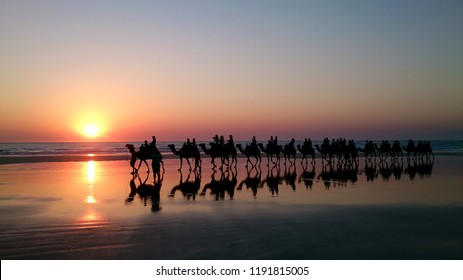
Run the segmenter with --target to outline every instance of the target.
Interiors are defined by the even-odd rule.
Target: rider
[[[152,136],[152,141],[149,146],[152,151],[156,146],[156,141],[157,143],[156,138],[155,136]]]
[[[232,135],[229,135],[229,139],[227,140],[227,144],[231,144],[229,145],[234,146],[234,142],[233,137]]]
[[[275,149],[278,145],[278,138],[276,135],[273,142],[273,146]]]
[[[213,142],[214,144],[219,145],[219,136],[217,134],[213,137],[213,141],[215,142]]]
[[[220,136],[219,145],[222,147],[224,147],[224,141],[225,143],[224,136],[222,135]]]

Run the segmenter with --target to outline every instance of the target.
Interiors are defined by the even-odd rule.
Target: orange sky
[[[160,1],[141,1],[136,5],[123,1],[96,4],[91,1],[67,2],[24,2],[9,1],[0,3],[0,33],[3,39],[0,48],[3,60],[0,70],[0,141],[109,141],[142,140],[154,134],[163,140],[180,140],[190,137],[208,139],[215,134],[234,134],[236,139],[267,138],[271,135],[279,135],[280,139],[337,137],[382,139],[392,138],[463,139],[463,62],[461,54],[463,35],[462,4],[425,2],[418,8],[400,1],[362,3],[355,7],[342,1],[282,4],[278,2],[250,3],[245,1],[186,3],[176,5]],[[100,133],[97,138],[88,138],[81,132],[88,123],[98,126]]]

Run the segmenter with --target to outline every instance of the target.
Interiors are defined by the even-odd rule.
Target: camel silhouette
[[[247,157],[246,167],[247,169],[249,162],[252,166],[256,166],[256,165],[261,163],[261,156],[259,148],[257,146],[253,147],[252,145],[246,145],[246,149],[245,147],[244,151],[241,144],[237,144],[236,146],[241,153]],[[254,165],[250,160],[251,157],[253,157],[257,160],[256,161]]]
[[[426,158],[431,159],[429,158],[434,158],[434,156],[430,142],[431,141],[419,141],[417,145],[415,147],[414,141],[410,139],[408,142],[407,146],[403,146],[404,151],[407,152],[407,159],[410,159],[411,154],[413,154],[413,158]]]
[[[425,158],[429,159],[432,157],[433,160],[434,156],[434,155],[429,141],[419,141],[416,147],[416,155],[421,158]]]
[[[270,162],[270,161],[275,165],[279,164],[280,160],[280,153],[282,149],[281,148],[279,145],[275,146],[271,144],[267,144],[265,148],[262,143],[259,143],[257,144],[261,151],[266,154],[268,160],[267,165],[268,166]],[[276,156],[276,160],[274,163],[273,158],[274,154]]]
[[[324,142],[321,146],[317,145],[315,145],[316,150],[321,154],[322,160],[330,162],[331,161],[333,157],[333,153],[330,145],[328,144],[327,146]]]
[[[347,146],[345,146],[341,147],[340,153],[342,153],[343,157],[344,163],[350,165],[357,165],[358,167],[358,150],[353,140],[349,140]]]
[[[365,159],[371,159],[374,157],[376,157],[376,150],[374,145],[372,141],[366,141],[364,148],[358,148],[358,151],[364,153],[365,155]]]
[[[203,149],[203,150],[205,154],[210,156],[211,158],[211,163],[215,169],[217,166],[215,163],[215,158],[219,158],[221,162],[221,164],[219,168],[222,169],[224,165],[226,165],[230,167],[234,165],[236,168],[237,160],[237,153],[235,148],[233,144],[229,143],[224,144],[223,146],[219,144],[213,143],[215,142],[210,142],[211,149],[207,149],[206,144],[203,143],[198,145]],[[231,158],[231,165],[230,162],[230,156]]]
[[[297,147],[298,151],[302,154],[302,158],[301,165],[302,165],[304,161],[306,166],[308,165],[308,161],[307,156],[311,156],[313,164],[315,161],[315,151],[311,144],[310,145],[310,146],[306,144],[306,145],[297,145]]]
[[[226,165],[231,167],[232,166],[234,165],[236,169],[237,161],[237,151],[233,143],[226,143],[224,146],[224,152],[223,157],[225,162],[226,159],[227,163]],[[229,159],[231,156],[231,164]]]
[[[379,149],[375,143],[374,145],[377,151],[378,157],[379,155],[380,160],[384,160],[387,159],[388,156],[391,155],[392,151],[391,145],[389,144],[387,140],[381,142]]]
[[[169,144],[168,146],[171,150],[173,154],[179,156],[180,158],[180,167],[177,171],[181,171],[183,163],[183,159],[186,159],[189,167],[190,172],[192,169],[189,158],[194,159],[195,163],[194,171],[202,169],[201,168],[201,160],[199,152],[196,147],[191,147],[194,149],[188,149],[187,147],[183,147],[179,150],[176,150],[175,145],[173,144]]]
[[[394,141],[392,146],[391,149],[391,155],[394,159],[395,158],[403,157],[403,151],[399,141],[395,140],[397,141]]]
[[[294,164],[296,160],[296,149],[294,146],[295,140],[294,138],[289,142],[291,143],[286,144],[282,150],[285,160],[284,164],[286,165],[286,161],[288,158],[288,162],[289,160],[290,164]],[[291,161],[291,156],[293,159],[293,161]]]
[[[220,168],[221,170],[224,164],[223,150],[220,146],[220,145],[214,143],[210,143],[211,147],[210,149],[207,149],[206,144],[202,143],[198,145],[203,149],[203,150],[205,154],[210,156],[211,158],[211,165],[212,163],[214,170],[217,166],[215,163],[215,159],[218,158],[220,159],[221,164]]]
[[[158,149],[151,150],[149,146],[146,146],[138,151],[135,151],[135,148],[133,144],[126,144],[125,147],[128,148],[129,152],[138,159],[139,159],[139,163],[138,168],[135,168],[135,162],[133,157],[131,161],[131,165],[133,168],[133,173],[135,173],[139,170],[142,163],[143,163],[147,166],[148,172],[147,170],[148,174],[150,171],[149,164],[148,166],[147,160],[152,158],[151,154],[154,150],[160,157],[160,161],[162,169],[165,170],[162,155],[159,151]]]
[[[416,155],[415,150],[415,145],[413,140],[411,139],[409,139],[407,146],[403,146],[403,150],[407,153],[407,159],[410,159],[410,157],[413,153],[413,158]]]
[[[149,154],[143,150],[139,151],[135,151],[135,148],[133,144],[126,144],[125,147],[129,149],[129,151],[132,155],[131,165],[133,169],[133,172],[131,173],[135,173],[139,170],[142,163],[146,163],[145,164],[148,170],[147,172],[149,172],[149,166],[147,162],[147,160],[151,158]],[[138,168],[135,168],[135,163],[136,159],[139,159],[139,163]]]

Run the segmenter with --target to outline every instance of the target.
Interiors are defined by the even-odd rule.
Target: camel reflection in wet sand
[[[201,184],[201,172],[199,171],[189,171],[187,177],[184,181],[183,178],[183,174],[180,170],[180,179],[178,184],[172,188],[171,193],[170,191],[169,197],[174,197],[176,191],[180,191],[184,197],[188,199],[192,198],[194,200],[198,194]],[[194,177],[195,178],[191,179],[190,178],[193,172]]]
[[[161,172],[160,177],[157,181],[153,180],[153,184],[147,183],[150,176],[149,172],[143,182],[138,174],[134,173],[129,183],[130,188],[130,192],[128,196],[125,201],[125,204],[128,205],[132,203],[137,195],[138,195],[142,202],[144,206],[147,206],[149,198],[151,201],[151,211],[156,212],[161,210],[160,201],[160,191],[161,191],[164,174],[164,172]],[[135,183],[138,178],[138,185]]]
[[[238,190],[242,190],[243,185],[246,185],[246,189],[251,189],[254,198],[255,196],[256,198],[257,194],[258,188],[262,188],[261,183],[262,180],[261,175],[262,173],[260,165],[258,166],[253,166],[249,169],[247,164],[246,169],[247,175],[245,179],[241,181],[237,189]]]
[[[365,160],[365,164],[363,169],[358,173],[360,174],[364,173],[367,179],[367,182],[373,181],[379,177],[380,175],[383,180],[387,182],[392,176],[397,180],[401,180],[403,175],[408,175],[411,180],[415,180],[417,173],[420,178],[430,177],[432,172],[434,159],[432,158],[424,158],[408,159],[406,167],[404,169],[404,164],[402,158],[397,159],[391,158],[391,160],[379,160],[379,163],[375,160]]]
[[[214,195],[216,200],[224,200],[227,193],[232,201],[234,197],[235,189],[237,185],[237,174],[232,167],[224,171],[220,170],[220,178],[218,181],[215,176],[217,172],[215,169],[211,175],[211,180],[209,183],[205,184],[201,193],[202,196],[206,196],[207,190],[210,190],[210,195]]]
[[[347,183],[350,182],[354,185],[358,180],[358,165],[341,162],[333,163],[329,162],[326,164],[324,164],[321,171],[317,177],[317,180],[321,180],[324,184],[325,188],[328,189],[332,186],[332,182],[334,187],[339,186],[347,186]]]
[[[315,168],[315,164],[312,164],[310,169],[308,169],[308,165],[301,164],[303,169],[301,174],[298,179],[298,183],[299,183],[303,182],[306,188],[311,190],[315,179],[316,173]]]
[[[263,180],[261,182],[259,187],[263,187],[266,183],[269,188],[269,190],[272,196],[278,196],[279,192],[279,185],[283,184],[284,177],[280,175],[280,169],[279,164],[275,166],[269,167],[267,171],[267,177]]]

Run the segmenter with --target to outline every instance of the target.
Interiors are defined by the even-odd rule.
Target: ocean
[[[94,155],[115,156],[123,156],[129,154],[125,144],[133,144],[137,149],[143,142],[132,142],[128,141],[126,142],[32,142],[10,143],[0,143],[0,157],[23,156],[76,156],[92,154]],[[435,140],[430,142],[434,153],[441,153],[450,154],[454,153],[459,154],[463,153],[463,140]],[[177,148],[182,146],[183,141],[158,141],[157,146],[163,155],[172,155],[171,151],[167,146],[173,143]],[[365,140],[355,140],[357,147],[363,147]],[[235,143],[245,145],[250,143],[250,141],[235,141]],[[409,140],[401,140],[401,145],[406,145]],[[313,144],[321,144],[322,140],[316,140]],[[290,141],[279,141],[282,146]],[[302,141],[296,141],[296,144],[302,145]],[[196,143],[208,143],[207,141],[199,141]],[[373,141],[379,145],[381,141]],[[265,144],[267,141],[257,141]]]

